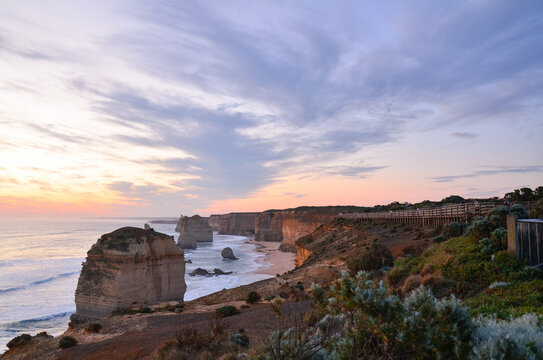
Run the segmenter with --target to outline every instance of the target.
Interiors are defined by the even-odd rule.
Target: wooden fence
[[[339,216],[347,218],[370,220],[383,221],[398,223],[413,224],[418,224],[428,226],[432,226],[440,224],[446,224],[455,221],[467,221],[476,216],[484,216],[492,209],[501,204],[497,203],[466,203],[464,204],[450,204],[435,208],[429,208],[405,210],[376,212],[339,214]]]

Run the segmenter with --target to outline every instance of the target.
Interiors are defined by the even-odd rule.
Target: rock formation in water
[[[240,235],[255,235],[255,230],[256,218],[259,213],[228,213],[220,216],[219,230],[219,234]]]
[[[191,217],[183,217],[179,226],[179,234],[178,244],[181,248],[188,249],[195,249],[197,246],[197,242],[213,242],[213,230],[208,224],[207,220],[203,218],[198,215],[195,215]]]
[[[234,255],[233,250],[229,247],[225,247],[221,252],[222,257],[227,259],[238,260],[238,258]]]
[[[75,295],[76,313],[72,315],[74,320],[104,318],[116,310],[130,307],[133,303],[144,304],[152,304],[162,301],[182,301],[186,289],[184,252],[175,243],[172,237],[154,231],[131,227],[125,227],[103,236],[89,250],[80,275]]]
[[[212,227],[213,231],[219,231],[221,215],[219,215],[213,214],[215,215],[210,215],[208,220],[208,224]]]
[[[144,229],[147,230],[152,230],[152,227],[147,223],[144,224]]]
[[[175,232],[180,232],[180,229],[181,223],[184,217],[185,216],[181,215],[180,216],[175,228]]]

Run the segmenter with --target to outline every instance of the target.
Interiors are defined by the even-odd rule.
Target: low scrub
[[[491,359],[543,359],[543,329],[539,326],[537,316],[530,314],[511,320],[501,320],[489,317],[473,318],[462,302],[453,296],[441,299],[436,298],[431,292],[423,287],[417,289],[404,299],[389,293],[383,282],[374,282],[368,273],[360,272],[355,278],[344,272],[338,284],[326,290],[317,285],[313,285],[315,300],[322,314],[321,320],[303,328],[297,327],[272,333],[258,359],[296,359],[303,360],[326,359],[330,360],[351,359],[470,359],[474,360]]]
[[[224,318],[225,317],[233,316],[241,313],[240,312],[235,306],[228,305],[226,306],[221,307],[217,309],[216,310],[216,314],[220,317]]]
[[[64,349],[74,347],[78,343],[76,339],[74,337],[70,336],[63,336],[59,341],[59,348]]]
[[[356,274],[359,271],[376,271],[388,266],[392,266],[393,262],[393,257],[391,252],[386,246],[376,242],[373,242],[372,244],[364,248],[361,253],[355,254],[347,259],[346,264],[352,274]]]

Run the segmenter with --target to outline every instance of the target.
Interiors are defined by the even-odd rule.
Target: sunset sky
[[[22,1],[0,0],[0,216],[170,216],[263,210],[308,205],[370,205],[400,201],[438,200],[453,193],[467,197],[501,195],[515,188],[543,186],[543,1],[370,1]]]

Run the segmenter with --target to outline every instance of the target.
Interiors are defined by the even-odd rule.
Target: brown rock
[[[256,218],[259,213],[232,213],[228,214],[221,215],[220,219],[219,230],[219,234],[240,235],[255,235],[255,230]]]
[[[184,252],[176,246],[172,237],[154,231],[130,227],[125,227],[104,235],[89,250],[80,275],[75,297],[76,307],[76,312],[71,318],[75,320],[104,318],[115,310],[129,307],[133,302],[151,304],[163,301],[182,300],[186,289]]]
[[[203,218],[198,215],[195,215],[191,217],[183,217],[180,224],[179,229],[180,234],[178,240],[178,244],[181,248],[186,249],[195,249],[197,246],[197,242],[213,242],[213,230],[208,224],[207,220]]]

